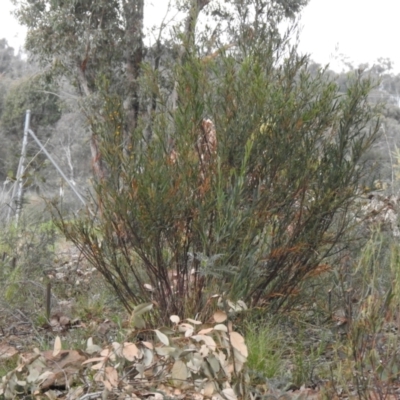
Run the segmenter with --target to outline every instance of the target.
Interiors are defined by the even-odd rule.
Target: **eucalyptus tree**
[[[21,23],[27,26],[28,30],[26,48],[41,64],[45,68],[47,73],[66,77],[75,84],[82,97],[88,99],[89,109],[85,109],[90,119],[101,107],[96,96],[101,88],[116,94],[120,98],[124,108],[124,147],[130,148],[130,133],[137,127],[139,116],[146,112],[147,99],[142,97],[139,82],[146,53],[149,49],[144,47],[144,17],[145,7],[144,0],[100,0],[96,1],[76,0],[49,0],[27,1],[13,0],[18,7],[17,15]],[[169,36],[167,29],[174,29],[178,33],[175,44],[181,47],[180,54],[196,44],[198,52],[207,57],[207,52],[195,37],[196,26],[201,13],[205,13],[208,25],[213,25],[215,30],[211,34],[210,41],[215,40],[214,49],[220,45],[218,37],[221,33],[219,26],[225,24],[227,41],[240,41],[244,31],[255,29],[256,35],[263,30],[277,33],[279,23],[286,17],[292,17],[306,4],[306,0],[282,0],[232,1],[224,5],[217,1],[205,0],[177,1],[175,9],[186,15],[180,23],[160,26],[156,46],[160,50],[164,36]],[[91,147],[96,176],[104,176],[97,134],[93,128]],[[160,53],[153,55],[151,68],[156,70],[160,68]],[[213,52],[212,46],[208,45],[208,52]],[[206,41],[204,32],[199,35]],[[237,16],[241,18],[239,27]]]
[[[49,76],[63,75],[74,83],[81,96],[81,104],[92,130],[92,155],[97,179],[94,186],[99,213],[95,218],[89,213],[73,222],[60,218],[59,223],[67,237],[73,241],[113,287],[128,311],[144,300],[157,302],[161,318],[177,313],[188,316],[204,310],[210,296],[217,293],[255,305],[268,304],[278,308],[287,301],[305,278],[327,271],[325,259],[347,246],[342,240],[352,226],[354,200],[360,191],[359,184],[366,173],[362,158],[376,138],[379,128],[375,120],[376,111],[367,102],[371,83],[360,74],[355,74],[344,95],[322,69],[312,74],[307,69],[308,57],[299,54],[290,34],[292,27],[282,33],[282,22],[291,20],[307,2],[302,0],[234,0],[225,2],[208,0],[177,1],[176,9],[182,18],[164,19],[150,46],[146,46],[143,23],[146,9],[142,0],[100,1],[72,0],[17,1],[19,20],[28,26],[27,48],[47,69]]]
[[[12,62],[15,56],[14,55],[14,50],[12,47],[8,45],[7,40],[3,38],[3,39],[0,40],[0,74],[4,74],[10,72],[10,71],[12,67]]]

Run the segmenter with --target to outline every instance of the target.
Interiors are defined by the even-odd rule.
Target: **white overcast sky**
[[[322,64],[330,63],[335,70],[343,68],[335,62],[341,53],[356,65],[363,63],[373,64],[380,57],[390,58],[394,63],[395,72],[400,73],[399,23],[400,17],[400,0],[311,0],[302,15],[301,24],[303,28],[300,41],[300,48],[302,52],[311,53],[314,60]],[[0,0],[0,38],[5,38],[17,50],[23,46],[25,32],[10,14],[13,7],[10,0]],[[160,18],[167,0],[151,0],[154,6],[149,6],[146,11],[146,19],[156,22]]]

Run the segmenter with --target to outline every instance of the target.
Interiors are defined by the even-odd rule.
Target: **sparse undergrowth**
[[[243,337],[232,329],[232,323],[227,320],[227,313],[218,310],[207,324],[191,319],[183,321],[176,315],[170,316],[173,328],[145,329],[143,315],[154,307],[152,303],[136,306],[131,319],[132,325],[140,325],[127,330],[124,343],[113,342],[103,348],[93,343],[92,337],[88,339],[85,351],[68,350],[63,351],[60,336],[55,338],[53,351],[41,352],[37,350],[32,353],[21,355],[17,367],[5,375],[0,386],[0,394],[7,399],[12,399],[19,395],[30,395],[37,396],[46,391],[47,397],[55,395],[54,390],[65,389],[69,394],[74,400],[88,390],[114,392],[135,399],[142,395],[164,393],[170,397],[185,392],[194,396],[201,393],[204,397],[225,398],[231,399],[244,397],[250,382],[247,374],[243,369],[248,353]]]
[[[85,394],[104,393],[104,388],[112,386],[107,396],[124,394],[134,399],[134,394],[157,398],[158,391],[171,398],[210,398],[206,382],[216,379],[212,386],[222,399],[271,399],[284,395],[288,398],[321,399],[394,399],[398,397],[400,349],[398,334],[399,278],[400,254],[399,245],[386,234],[374,234],[360,253],[353,253],[353,258],[310,280],[302,294],[297,294],[298,306],[277,316],[260,309],[246,310],[242,303],[212,300],[215,315],[228,315],[229,321],[217,322],[214,318],[198,326],[193,320],[179,320],[177,316],[172,317],[170,328],[157,326],[156,313],[144,318],[141,310],[148,311],[154,305],[136,306],[135,312],[129,316],[107,290],[107,286],[70,245],[56,236],[49,247],[35,232],[52,230],[35,227],[8,237],[8,241],[22,244],[6,247],[7,242],[3,236],[3,249],[13,250],[18,257],[19,278],[15,280],[9,254],[3,259],[2,284],[7,285],[8,278],[16,287],[8,301],[3,290],[0,338],[0,374],[8,398],[23,397],[22,393],[38,390],[39,396],[81,399]],[[43,385],[47,379],[62,370],[65,376],[74,375],[69,386],[56,387]],[[146,366],[144,373],[148,386],[138,387],[137,376],[149,350],[154,356],[150,373]],[[53,301],[50,318],[46,319],[44,303],[45,278],[52,283]],[[209,352],[198,372],[205,380],[200,382],[187,365],[203,351]],[[216,353],[239,358],[234,369],[231,358],[230,379]],[[243,355],[231,349],[230,332],[236,332],[246,350]],[[36,254],[39,264],[29,265],[31,248],[45,246],[41,256],[50,260],[40,261],[40,254]],[[180,386],[175,374],[186,372],[188,380]],[[40,265],[53,264],[44,277]],[[131,350],[138,353],[131,362],[125,357]],[[225,396],[230,385],[236,397]],[[29,279],[35,291],[23,286]],[[54,358],[62,366],[54,372]],[[63,356],[71,365],[62,364]]]

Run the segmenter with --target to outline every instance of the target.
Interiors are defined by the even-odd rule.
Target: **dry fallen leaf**
[[[45,396],[50,400],[55,400],[59,397],[58,396],[57,392],[52,390],[47,390],[49,391],[45,392]]]
[[[155,348],[154,347],[152,343],[151,342],[143,341],[140,343],[146,347],[151,350]]]
[[[207,381],[204,387],[204,396],[209,397],[211,397],[213,394],[215,390],[215,386],[214,382],[210,381]]]
[[[177,324],[181,321],[180,320],[179,316],[175,315],[171,315],[173,316],[170,316],[170,320],[175,324]]]
[[[193,332],[194,328],[193,325],[185,323],[181,323],[178,327],[178,331],[181,332],[186,332],[188,330],[192,330]]]
[[[7,359],[13,357],[16,353],[17,355],[18,351],[15,347],[11,346],[6,343],[2,343],[0,346],[0,360],[3,359]]]
[[[129,361],[133,361],[136,359],[141,357],[141,353],[137,346],[133,343],[126,342],[123,344],[123,348],[122,353],[125,358]]]
[[[118,379],[118,374],[117,370],[113,367],[111,366],[107,366],[105,369],[105,378],[110,384],[112,389],[114,386],[114,388],[118,387],[119,380]]]
[[[100,346],[94,344],[93,341],[92,337],[91,337],[87,340],[87,344],[86,351],[87,353],[92,354],[96,353],[102,350]]]
[[[155,350],[156,353],[161,356],[169,356],[174,353],[176,352],[176,348],[172,347],[156,347]]]
[[[59,324],[59,320],[58,318],[54,318],[54,317],[50,319],[49,323],[52,328],[53,326],[53,328],[58,326]]]
[[[204,335],[195,335],[191,337],[191,338],[197,341],[204,341],[205,344],[213,351],[215,351],[217,346],[216,345],[215,341],[210,336]]]
[[[100,324],[97,329],[97,333],[101,335],[107,335],[110,331],[112,329],[115,327],[115,323],[109,320],[106,320]]]
[[[206,328],[201,330],[197,333],[200,335],[206,335],[206,334],[211,332],[215,329],[213,328]]]
[[[226,397],[227,400],[237,400],[237,397],[235,393],[232,388],[227,388],[222,390],[222,394]]]
[[[73,379],[77,377],[77,373],[81,367],[86,358],[86,357],[75,350],[61,350],[55,357],[52,350],[41,352],[47,367],[47,369],[52,372],[41,385],[41,389],[45,390],[53,385],[58,386],[65,386],[67,380],[70,384]]]
[[[66,327],[71,324],[71,319],[66,316],[61,316],[59,322],[61,326],[65,328]]]
[[[154,330],[158,338],[164,345],[169,346],[169,340],[167,336],[165,334],[158,330]]]
[[[181,360],[176,360],[172,368],[171,372],[171,376],[175,387],[181,387],[185,381],[186,381],[188,376],[188,372],[186,364]]]
[[[188,329],[185,331],[185,335],[184,335],[187,339],[187,337],[191,337],[193,335],[194,331],[193,329]]]
[[[245,344],[244,339],[239,333],[235,332],[230,332],[229,334],[231,345],[236,349],[245,357],[249,356],[248,355],[248,352],[247,347]]]
[[[222,324],[218,324],[214,326],[214,330],[226,332],[228,332],[228,329],[226,325]]]
[[[220,323],[224,322],[227,318],[227,314],[222,311],[219,310],[214,313],[213,318],[216,323]]]
[[[210,350],[208,346],[204,344],[203,345],[202,344],[198,353],[202,356],[200,357],[206,358],[208,355]]]
[[[201,325],[202,323],[201,321],[195,320],[189,318],[185,319],[191,323],[195,324],[196,325]]]
[[[310,400],[321,400],[322,398],[321,392],[319,391],[308,388],[305,388],[303,385],[300,389],[292,392],[288,392],[287,394],[291,393],[291,396],[296,399],[298,398]],[[375,400],[375,398],[372,397],[368,397],[368,399],[373,400]],[[393,400],[389,397],[385,397],[385,399],[389,400]],[[376,400],[380,399],[381,398],[377,397]]]
[[[107,359],[105,358],[107,357],[96,357],[88,359],[81,364],[83,365],[96,362],[101,361],[101,362]]]
[[[58,355],[62,349],[62,345],[61,340],[59,336],[58,335],[55,339],[54,346],[53,355],[54,357]]]

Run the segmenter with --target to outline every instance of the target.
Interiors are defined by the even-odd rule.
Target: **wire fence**
[[[17,224],[23,204],[23,196],[26,166],[26,150],[28,143],[28,137],[30,137],[36,145],[51,163],[61,177],[62,178],[59,190],[59,197],[61,201],[65,195],[65,190],[68,186],[71,192],[76,196],[82,206],[86,206],[86,201],[82,195],[78,190],[76,182],[69,179],[45,147],[30,128],[30,110],[27,110],[25,120],[24,133],[24,137],[22,145],[21,155],[15,180],[7,178],[0,189],[0,221],[9,223],[11,218],[15,216]]]

